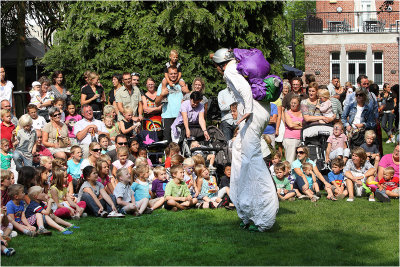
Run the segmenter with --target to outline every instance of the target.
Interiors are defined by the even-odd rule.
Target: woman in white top
[[[91,166],[95,167],[96,166],[96,162],[99,158],[101,154],[101,149],[100,144],[96,142],[92,142],[89,146],[89,154],[88,158],[84,159],[82,162],[80,167],[81,171],[87,166]]]
[[[0,101],[4,100],[4,99],[9,101],[11,105],[12,106],[13,106],[12,91],[14,87],[13,83],[10,81],[5,79],[5,71],[4,67],[0,67]]]

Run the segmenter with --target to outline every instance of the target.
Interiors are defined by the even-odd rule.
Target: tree
[[[55,35],[55,45],[45,56],[43,62],[47,71],[63,70],[67,85],[74,94],[75,100],[79,99],[80,89],[83,84],[82,75],[88,69],[99,73],[106,91],[111,89],[111,74],[127,71],[135,71],[141,73],[143,78],[151,76],[160,82],[163,76],[162,70],[171,49],[178,49],[184,79],[190,84],[194,77],[201,76],[206,80],[206,93],[215,94],[223,87],[223,83],[212,65],[209,54],[221,47],[259,48],[273,66],[273,70],[278,70],[288,55],[288,51],[283,45],[286,32],[282,2],[220,2],[208,1],[202,2],[180,1],[141,2],[137,1],[125,2],[106,1],[108,2],[77,2],[69,4],[69,10],[65,13],[63,30],[58,30]]]

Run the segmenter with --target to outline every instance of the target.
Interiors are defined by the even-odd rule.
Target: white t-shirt
[[[107,133],[108,132],[106,127],[104,123],[102,121],[94,119],[91,121],[89,121],[85,118],[83,118],[83,119],[77,122],[76,123],[74,127],[74,135],[77,136],[77,133],[81,131],[85,128],[90,125],[96,125],[97,127],[98,132],[95,135],[96,139],[98,139],[98,133],[101,132]],[[79,142],[80,144],[89,145],[92,141],[92,137],[90,133],[89,133]]]
[[[41,116],[38,116],[38,118],[34,120],[32,118],[33,123],[32,126],[35,130],[39,130],[43,129],[43,128],[47,123],[45,119]]]
[[[362,121],[362,117],[361,117],[364,107],[361,107],[357,105],[357,111],[354,119],[352,124],[353,128],[356,128],[355,124],[360,124]]]
[[[12,90],[14,87],[13,83],[10,81],[6,81],[6,84],[3,86],[0,85],[0,102],[5,99],[9,101],[11,106],[13,106],[12,99]]]

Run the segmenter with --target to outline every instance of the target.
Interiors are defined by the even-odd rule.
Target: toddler
[[[168,84],[171,88],[171,89],[176,85],[169,79],[168,74],[168,68],[172,66],[176,67],[178,72],[178,76],[177,79],[179,82],[179,84],[183,90],[184,92],[185,88],[187,91],[186,84],[182,78],[181,80],[182,74],[181,69],[181,65],[178,61],[179,57],[178,52],[177,50],[171,50],[169,55],[170,61],[165,64],[164,71],[164,78],[162,81],[162,90],[165,90]]]
[[[151,195],[153,199],[149,201],[158,201],[160,198],[162,201],[162,206],[164,203],[164,199],[165,189],[168,182],[166,171],[166,169],[162,166],[156,166],[153,171],[155,178],[152,183]]]
[[[367,155],[368,160],[373,164],[374,164],[374,167],[377,171],[379,163],[380,159],[380,153],[378,148],[376,144],[374,143],[376,136],[375,132],[372,130],[367,130],[365,133],[365,143],[363,143],[360,147],[364,149]]]
[[[9,144],[9,140],[8,140],[4,138],[2,139],[1,140],[1,155],[0,153],[1,161],[1,169],[4,170],[9,170],[11,167],[12,154],[10,151]]]
[[[41,83],[37,81],[34,81],[32,84],[32,88],[29,92],[31,99],[35,99],[40,96]]]
[[[17,142],[15,139],[15,126],[11,121],[11,114],[9,110],[1,109],[0,113],[2,122],[1,123],[1,139],[7,139],[9,142],[9,147],[12,148],[17,144],[13,142]]]
[[[318,89],[319,103],[320,104],[317,104],[316,108],[318,108],[323,116],[328,117],[333,117],[334,115],[332,107],[332,103],[330,100],[330,94],[328,90],[326,89],[320,89],[319,91]],[[319,124],[320,123],[326,124],[325,123],[323,120],[319,120]]]
[[[165,188],[165,192],[164,199],[165,199],[164,206],[165,209],[175,211],[179,210],[183,210],[189,207],[195,206],[197,203],[197,198],[192,198],[189,190],[185,182],[183,181],[184,177],[184,172],[183,167],[179,165],[174,165],[176,166],[171,167],[170,171],[173,179],[169,182]]]
[[[63,110],[64,110],[64,100],[60,98],[55,98],[53,101],[53,106],[58,108],[60,110],[61,114],[61,116],[60,121],[64,123],[65,122],[65,118],[66,118],[65,114]]]
[[[209,168],[212,170],[216,170],[213,165],[214,165],[215,159],[215,154],[206,153],[200,150],[194,150],[193,153],[193,155],[197,155],[198,154],[205,158],[208,163],[209,161]],[[190,147],[191,151],[195,148],[207,148],[206,146],[200,145],[198,141],[192,141]]]
[[[13,226],[13,228],[27,235],[32,237],[36,236],[36,227],[30,225],[26,218],[24,208],[24,202],[23,200],[25,195],[24,190],[24,186],[20,184],[14,184],[9,187],[8,192],[11,199],[6,205],[8,218]]]
[[[138,152],[139,157],[142,157],[146,159],[149,166],[151,169],[153,166],[151,160],[149,159],[147,153],[147,149],[144,147],[139,147]]]
[[[119,168],[127,168],[130,174],[131,173],[132,173],[133,162],[130,160],[128,158],[129,151],[127,147],[119,147],[117,150],[117,154],[118,160],[117,160],[112,163],[113,167],[112,173],[114,177],[116,177],[116,173]]]
[[[341,158],[334,158],[331,163],[331,167],[332,171],[328,173],[328,179],[329,181],[332,185],[332,190],[334,194],[338,199],[343,199],[346,195],[347,197],[348,193],[344,180],[344,176],[343,172],[344,162]]]
[[[106,154],[108,151],[109,143],[109,139],[107,135],[105,134],[101,134],[98,136],[98,140],[101,148],[101,154]]]
[[[183,161],[184,175],[184,181],[187,185],[190,191],[192,197],[196,198],[199,194],[199,192],[196,185],[196,176],[194,172],[194,161],[192,158],[188,158]]]
[[[135,122],[132,120],[133,116],[133,109],[130,107],[125,107],[123,111],[123,118],[119,123],[119,128],[122,134],[124,134],[128,139],[136,136],[139,132],[141,124],[140,122]]]
[[[126,168],[120,168],[116,174],[116,178],[118,182],[114,190],[114,194],[116,198],[118,212],[124,214],[137,214],[137,209],[134,196],[134,193],[130,185],[131,180],[131,176]]]
[[[75,123],[81,120],[82,118],[82,116],[78,114],[77,114],[75,105],[73,102],[69,101],[66,105],[67,109],[67,115],[65,118],[65,124],[67,125],[68,129],[68,136],[70,139],[72,145],[76,145],[79,143],[78,142],[74,133],[74,129]]]
[[[29,104],[27,107],[27,111],[29,116],[32,118],[32,123],[33,121],[32,127],[36,130],[41,130],[47,123],[44,117],[38,115],[38,110],[37,106],[33,104]]]
[[[294,196],[296,195],[295,191],[292,189],[289,180],[285,176],[286,168],[285,164],[279,162],[277,163],[276,163],[274,167],[274,171],[275,175],[273,176],[273,180],[274,180],[279,200],[283,201],[286,200],[294,201],[295,200]]]
[[[382,202],[390,202],[390,197],[393,198],[398,198],[399,196],[399,177],[394,177],[394,175],[395,171],[393,167],[388,167],[384,169],[383,174],[383,178],[379,181],[378,186],[378,190],[376,190],[375,194],[377,199]]]
[[[275,151],[277,152],[273,153],[272,158],[271,164],[272,162],[272,164],[269,169],[272,177],[275,176],[275,166],[276,164],[281,162],[282,156],[282,155],[279,151]]]
[[[114,118],[111,116],[105,116],[103,120],[107,130],[110,136],[110,138],[114,143],[116,137],[120,132],[118,125],[119,124],[114,122]]]
[[[43,188],[39,186],[33,186],[28,190],[28,195],[31,200],[28,206],[25,211],[28,222],[32,225],[38,225],[38,234],[50,235],[53,233],[49,231],[44,227],[46,225],[56,229],[63,234],[67,235],[74,233],[67,228],[80,228],[72,224],[63,220],[52,213],[51,206],[54,202],[47,194],[43,192]],[[66,228],[63,227],[58,224],[60,224],[68,227]]]
[[[32,166],[33,155],[36,151],[36,139],[37,141],[36,131],[32,127],[32,118],[27,114],[23,114],[19,120],[19,125],[22,129],[18,131],[16,139],[18,140],[18,144],[15,146],[15,150],[13,154],[14,163],[15,163],[17,172],[23,166]]]
[[[136,166],[136,167],[132,172],[132,180],[134,181],[131,186],[131,187],[134,192],[134,196],[137,208],[138,208],[138,215],[142,215],[143,213],[148,214],[152,213],[153,209],[149,208],[146,208],[149,206],[150,192],[149,184],[147,180],[149,176],[149,167],[145,165],[139,165],[141,166]]]
[[[209,170],[203,165],[196,165],[195,172],[197,177],[196,181],[198,190],[200,191],[199,198],[203,200],[203,204],[200,204],[200,208],[212,208],[210,209],[216,208],[222,199],[217,196],[218,190],[219,189],[216,182],[216,178],[214,176],[210,176]]]
[[[349,157],[350,153],[350,151],[347,146],[347,137],[343,132],[343,124],[340,122],[338,122],[334,124],[332,136],[331,134],[327,140],[327,147],[325,155],[325,160],[328,164],[329,161],[338,157],[343,159],[345,165]]]

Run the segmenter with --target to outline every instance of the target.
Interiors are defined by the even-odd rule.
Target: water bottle
[[[100,95],[97,99],[96,97],[96,102],[100,103],[101,101],[101,97]],[[96,89],[96,94],[99,94],[97,90]]]

